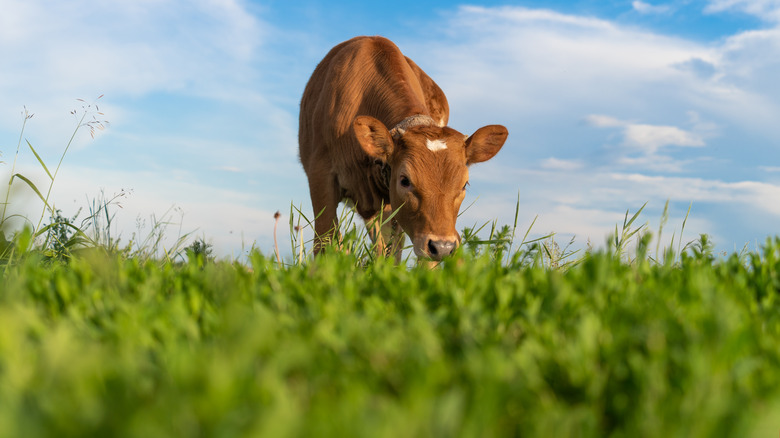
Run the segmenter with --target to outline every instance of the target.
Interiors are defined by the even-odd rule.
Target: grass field
[[[0,436],[686,436],[775,436],[780,430],[780,239],[773,239],[760,252],[716,261],[706,254],[683,256],[678,264],[658,264],[645,259],[627,262],[606,251],[590,254],[565,272],[516,258],[507,262],[467,252],[433,270],[421,267],[406,269],[380,259],[357,269],[355,256],[333,253],[309,263],[279,268],[275,260],[254,252],[248,265],[206,261],[200,256],[184,264],[112,256],[96,249],[62,264],[32,254],[5,268],[0,294]]]

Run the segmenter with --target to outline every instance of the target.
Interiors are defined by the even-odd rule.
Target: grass
[[[65,219],[50,199],[52,189],[66,156],[79,132],[86,130],[93,139],[97,131],[104,130],[108,124],[98,106],[101,95],[92,104],[78,98],[82,109],[70,111],[75,120],[75,126],[53,171],[47,165],[30,142],[24,139],[25,128],[34,115],[25,108],[23,112],[23,121],[0,217],[0,262],[4,264],[13,263],[17,259],[32,251],[43,253],[48,260],[65,260],[80,250],[98,250],[112,253],[119,252],[130,258],[169,260],[183,260],[186,253],[186,242],[192,237],[190,233],[183,233],[179,225],[177,237],[171,242],[166,239],[170,227],[177,225],[175,214],[181,213],[173,207],[160,216],[153,215],[148,221],[138,218],[136,231],[126,243],[111,232],[115,217],[113,211],[128,194],[124,190],[109,197],[103,194],[88,203],[88,215],[77,224],[77,216]],[[23,141],[47,177],[42,185],[16,171],[17,160],[23,147]],[[21,196],[32,196],[41,202],[41,213],[37,222],[11,209],[11,193]],[[50,219],[48,224],[42,223],[47,214]]]
[[[342,213],[340,240],[314,261],[302,236],[310,218],[291,208],[291,259],[251,251],[245,263],[212,259],[203,241],[174,253],[163,247],[160,235],[170,222],[170,211],[158,219],[148,237],[123,243],[110,232],[116,198],[101,198],[90,205],[87,219],[72,227],[75,218],[53,219],[50,225],[26,228],[12,235],[0,269],[0,436],[186,436],[324,436],[564,436],[593,437],[612,436],[759,437],[776,435],[780,424],[780,238],[771,238],[754,251],[716,257],[706,236],[682,246],[685,221],[667,248],[654,245],[646,225],[637,225],[642,209],[627,215],[603,249],[573,250],[556,242],[554,234],[529,240],[530,230],[490,223],[463,231],[464,244],[455,256],[433,269],[419,265],[399,266],[377,254],[353,215]],[[658,233],[660,239],[668,217],[665,211]],[[51,242],[63,242],[58,255]]]
[[[566,271],[525,264],[520,257],[506,265],[487,255],[464,254],[435,270],[419,267],[404,269],[380,258],[356,271],[354,255],[331,251],[315,262],[279,268],[275,259],[253,252],[248,265],[194,258],[184,265],[131,258],[78,256],[63,264],[46,264],[36,255],[6,269],[0,292],[0,436],[14,436],[661,436],[764,436],[763,424],[778,416],[780,372],[780,239],[773,239],[745,262],[734,256],[714,263],[709,257],[684,254],[675,266],[644,260],[629,264],[606,251],[593,252]]]

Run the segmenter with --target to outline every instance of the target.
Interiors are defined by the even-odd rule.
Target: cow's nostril
[[[448,255],[452,253],[456,246],[456,241],[438,240],[432,240],[432,239],[428,241],[428,250],[431,257],[432,258],[439,260],[443,257]]]

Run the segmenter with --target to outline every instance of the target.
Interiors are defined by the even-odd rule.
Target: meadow
[[[463,231],[464,244],[457,254],[435,268],[413,263],[401,267],[375,255],[361,228],[346,222],[342,242],[315,260],[305,253],[306,242],[292,240],[293,256],[285,259],[254,250],[242,262],[212,258],[205,243],[179,238],[177,247],[158,252],[159,233],[123,244],[107,234],[110,201],[96,202],[80,225],[57,215],[44,191],[19,175],[11,179],[35,191],[50,222],[26,220],[27,226],[13,231],[4,226],[0,288],[0,436],[230,437],[397,436],[590,436],[774,437],[780,429],[780,238],[771,238],[755,250],[726,255],[714,254],[705,235],[688,244],[660,248],[645,227],[634,225],[641,211],[626,219],[603,248],[574,253],[555,244],[553,235],[530,241],[514,225]]]
[[[0,436],[689,436],[764,436],[777,434],[780,409],[780,320],[777,296],[780,289],[780,238],[768,241],[761,252],[717,261],[707,254],[684,255],[677,264],[658,264],[645,259],[630,263],[606,251],[593,252],[565,272],[515,257],[507,264],[486,254],[462,253],[436,269],[400,267],[380,258],[357,269],[355,256],[335,251],[312,262],[279,267],[276,261],[255,251],[247,264],[208,260],[195,255],[186,263],[128,258],[98,248],[56,263],[34,252],[5,267],[0,292]]]

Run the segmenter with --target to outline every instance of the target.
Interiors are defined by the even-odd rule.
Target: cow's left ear
[[[390,133],[386,127],[381,121],[369,116],[358,116],[353,123],[353,127],[355,135],[363,150],[370,156],[384,161],[388,161],[393,151],[394,143]]]
[[[479,129],[466,140],[466,148],[467,164],[470,165],[476,163],[487,161],[497,154],[507,139],[508,131],[504,126],[498,125],[489,125]]]

